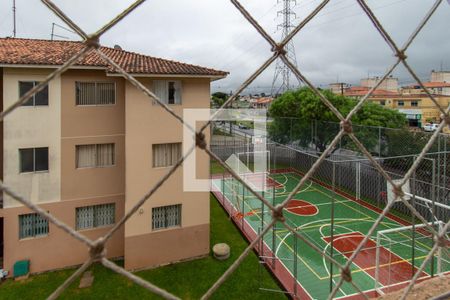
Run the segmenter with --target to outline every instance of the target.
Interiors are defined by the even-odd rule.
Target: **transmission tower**
[[[273,97],[281,93],[283,93],[293,88],[297,87],[297,85],[293,85],[290,81],[291,74],[291,70],[285,64],[281,59],[278,59],[276,65],[272,86],[271,93]],[[284,40],[289,34],[294,27],[293,22],[296,18],[296,14],[292,11],[293,7],[297,4],[297,0],[276,0],[280,3],[282,3],[282,9],[277,12],[277,16],[282,16],[283,22],[277,25],[277,30],[281,30],[282,34],[281,40]],[[285,47],[286,52],[286,56],[296,67],[297,65],[294,44],[293,44],[292,39]],[[281,85],[277,82],[281,79]]]

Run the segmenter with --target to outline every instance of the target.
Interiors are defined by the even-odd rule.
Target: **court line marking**
[[[363,207],[368,210],[375,213],[377,212],[367,207],[363,206],[357,202],[341,195],[337,195],[340,197],[344,199],[349,199],[347,200],[339,201],[335,202],[335,204],[340,203],[366,216],[365,221],[374,221],[374,219],[373,218],[351,206],[345,204],[344,202],[348,202],[350,201],[362,206]],[[279,244],[275,253],[275,257],[279,249],[282,244],[286,246],[290,251],[290,252],[294,253],[293,249],[285,242],[285,240],[289,235],[288,233],[282,240],[279,233],[275,233],[276,238],[281,240],[281,243]],[[321,280],[330,278],[328,276],[324,278],[320,277],[302,258],[297,255],[297,256],[304,264],[314,275]],[[386,222],[382,222],[386,226],[391,228],[393,226],[398,227],[402,225],[403,225],[392,219],[388,216],[385,216],[394,222],[396,223]],[[314,187],[312,192],[315,191],[325,195],[326,197],[331,198],[331,196],[324,192]],[[303,190],[298,192],[297,194],[304,192],[312,186],[314,182],[310,180],[310,183],[308,187]],[[359,270],[355,270],[354,272],[363,271],[367,269],[369,270],[376,267],[374,267],[363,269],[358,266],[355,264],[356,266]],[[408,262],[413,259],[404,259],[399,255],[397,255],[403,259],[397,262],[397,263],[404,262],[402,261]],[[352,222],[359,219],[351,219],[345,218],[346,222]],[[254,210],[249,204],[244,201],[244,204],[252,210],[250,211],[254,211]],[[237,209],[236,208],[232,202],[225,196],[231,205],[232,204],[235,209]],[[289,177],[297,181],[299,179],[295,177],[293,177],[295,176],[291,176]],[[250,227],[251,227],[254,232],[254,230],[251,224],[246,220],[245,220]],[[329,192],[329,189],[320,185],[319,184],[320,187],[325,189]],[[309,227],[308,229],[320,226],[323,226],[324,224],[316,226],[312,227]],[[310,223],[303,224],[302,226],[311,224],[313,222],[308,222]],[[269,250],[270,248],[267,244],[265,240],[264,242],[268,248]],[[340,276],[340,275],[341,274],[337,274],[331,277]],[[331,203],[325,203],[323,204],[318,204],[321,205],[326,205]],[[262,220],[261,219],[261,216],[257,215],[258,219]],[[301,283],[295,278],[296,282],[298,282],[301,286]],[[300,176],[298,174],[294,173],[292,173],[296,176]],[[418,257],[415,259],[420,259],[424,257]],[[285,264],[286,269],[290,272],[286,265]],[[283,184],[285,190],[286,187],[285,184]],[[249,198],[250,198],[254,199],[255,198],[250,196]],[[268,223],[264,222],[266,226]],[[285,175],[283,174],[276,174],[279,175]],[[230,185],[226,183],[227,187],[228,186]],[[219,191],[222,192],[220,189],[219,187]],[[319,221],[324,221],[322,220],[316,220]],[[305,289],[304,290],[309,294]],[[328,269],[327,272],[329,274]],[[282,262],[281,258],[280,261]],[[214,185],[216,185],[215,182]],[[337,224],[339,223],[334,223]],[[402,283],[397,283],[400,284]]]

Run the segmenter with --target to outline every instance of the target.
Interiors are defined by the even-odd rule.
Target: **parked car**
[[[248,129],[250,128],[246,125],[241,123],[238,125],[239,129]]]
[[[437,130],[439,126],[439,124],[430,123],[426,123],[423,128],[425,130],[423,131],[429,132],[433,132]]]

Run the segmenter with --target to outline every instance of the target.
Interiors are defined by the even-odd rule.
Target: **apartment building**
[[[52,80],[45,89],[35,95],[6,118],[1,125],[0,152],[0,176],[4,183],[22,196],[41,206],[59,219],[91,239],[95,239],[106,233],[168,170],[182,154],[182,125],[105,63],[95,52],[91,52],[60,76]],[[153,195],[107,243],[107,257],[124,257],[126,269],[135,270],[207,255],[209,251],[209,193],[183,192],[181,167],[158,192]],[[88,258],[87,247],[7,195],[3,195],[3,203],[0,207],[0,221],[3,267],[10,272],[15,262],[29,259],[31,273],[40,272],[80,264]],[[118,64],[148,87],[176,113],[182,115],[183,108],[209,108],[211,81],[226,77],[226,72],[105,47],[100,48]],[[0,105],[4,108],[11,106],[18,98],[37,84],[84,46],[77,42],[6,38],[0,38]],[[209,177],[209,160],[202,151],[198,151],[197,177],[205,178]]]
[[[387,77],[380,85],[369,97],[368,101],[379,104],[388,108],[395,109],[404,114],[408,120],[410,126],[415,127],[422,128],[425,123],[431,122],[436,123],[440,122],[440,111],[422,88],[417,84],[400,87],[398,84],[398,79],[393,77]],[[450,104],[450,82],[432,80],[442,80],[447,79],[446,75],[450,72],[438,72],[432,71],[431,76],[431,81],[423,83],[436,100],[440,107],[446,109]],[[332,92],[341,94],[358,99],[364,97],[380,78],[375,77],[361,80],[360,86],[354,86],[344,83],[334,83],[329,86]],[[449,128],[444,128],[445,133],[450,132]]]

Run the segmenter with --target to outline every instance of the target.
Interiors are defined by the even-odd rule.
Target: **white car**
[[[433,132],[437,130],[439,126],[439,124],[427,123],[423,126],[424,131],[429,132]]]

